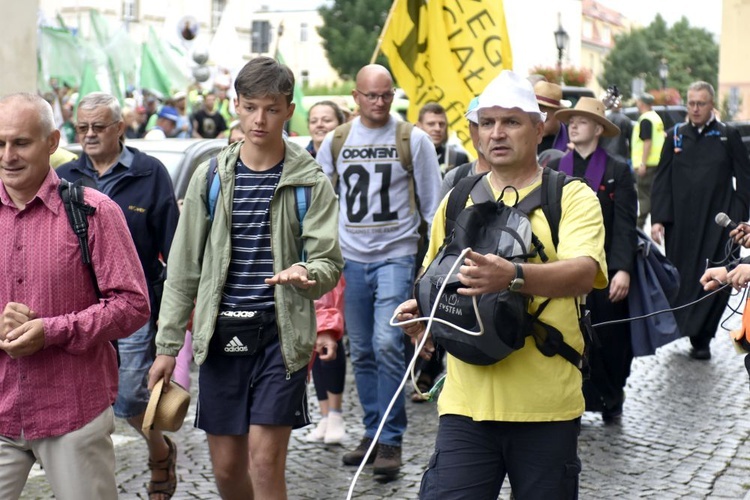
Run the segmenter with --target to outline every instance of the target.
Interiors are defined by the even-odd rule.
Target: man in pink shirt
[[[84,202],[96,210],[88,217],[91,260],[102,298],[98,298],[92,278],[82,261],[78,240],[69,223],[59,191],[60,180],[49,164],[49,157],[57,149],[60,133],[55,128],[50,104],[34,94],[13,94],[0,99],[0,229],[4,243],[0,248],[0,308],[0,499],[18,499],[31,467],[37,459],[43,467],[57,499],[117,499],[114,465],[114,449],[110,435],[114,429],[113,403],[117,392],[117,359],[110,341],[128,336],[149,320],[149,302],[145,278],[121,209],[112,200],[94,190],[85,189]]]

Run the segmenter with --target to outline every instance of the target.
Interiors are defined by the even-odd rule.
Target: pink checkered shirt
[[[0,182],[0,232],[3,242],[0,249],[0,309],[10,301],[26,304],[44,321],[45,347],[31,356],[12,359],[4,351],[0,351],[0,435],[13,438],[37,439],[62,435],[81,428],[103,412],[115,400],[118,378],[116,354],[109,341],[128,336],[149,320],[149,302],[145,278],[121,209],[106,196],[91,189],[85,189],[85,201],[97,209],[89,219],[89,237],[92,259],[103,299],[97,300],[89,272],[82,262],[77,238],[71,228],[58,190],[59,176],[51,169],[34,199],[20,212],[12,202],[4,186]]]

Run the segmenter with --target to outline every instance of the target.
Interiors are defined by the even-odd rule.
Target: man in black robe
[[[709,83],[699,81],[690,85],[687,96],[689,122],[677,125],[668,132],[657,170],[652,192],[652,237],[658,244],[665,238],[666,256],[680,271],[681,283],[676,305],[684,305],[705,295],[699,280],[706,268],[724,265],[738,256],[736,250],[729,255],[727,250],[728,230],[717,225],[714,220],[718,212],[725,212],[734,222],[747,220],[750,197],[750,161],[738,130],[717,121],[713,113],[715,91]],[[711,357],[710,344],[729,299],[729,294],[721,292],[709,298],[675,313],[682,335],[690,337],[692,346],[690,354],[694,359],[707,360]]]

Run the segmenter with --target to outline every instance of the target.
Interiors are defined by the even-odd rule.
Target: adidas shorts
[[[306,393],[307,367],[291,374],[290,380],[286,380],[286,369],[281,352],[279,341],[277,337],[253,356],[228,356],[210,352],[206,360],[199,368],[199,392],[195,426],[212,435],[243,435],[249,433],[249,425],[277,425],[298,428],[310,424]]]

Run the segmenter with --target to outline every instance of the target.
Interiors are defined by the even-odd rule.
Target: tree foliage
[[[362,66],[368,64],[377,45],[377,41],[388,14],[391,4],[391,0],[334,0],[330,6],[321,6],[319,11],[324,23],[318,30],[328,57],[329,62],[342,78],[353,78]],[[380,53],[376,62],[387,66],[387,59]]]
[[[657,15],[650,25],[615,37],[615,45],[605,61],[603,75],[598,78],[603,88],[616,83],[626,99],[631,97],[631,83],[634,78],[644,78],[647,90],[662,88],[662,82],[659,75],[659,68],[662,58],[667,61],[669,72],[666,86],[676,88],[684,98],[689,84],[698,80],[704,80],[716,86],[718,77],[718,62],[719,48],[711,33],[702,28],[691,27],[685,16],[670,28],[661,16]]]

